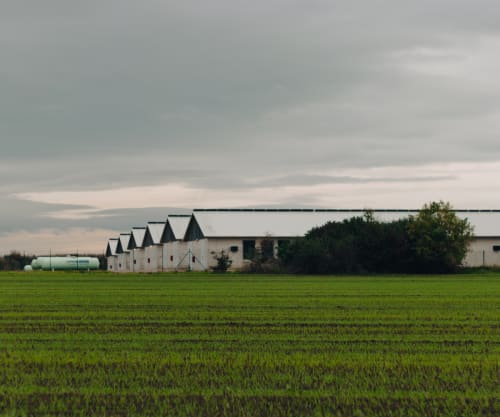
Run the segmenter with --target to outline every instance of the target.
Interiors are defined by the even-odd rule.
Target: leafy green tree
[[[452,272],[460,266],[466,254],[473,235],[473,228],[467,219],[460,219],[452,209],[451,205],[446,202],[441,201],[425,204],[417,216],[411,216],[408,226],[408,234],[414,258],[413,263],[417,272]]]
[[[438,273],[454,271],[460,266],[465,256],[472,237],[472,228],[467,220],[460,219],[453,211],[449,203],[433,202],[424,206],[418,215],[389,222],[378,221],[371,210],[363,215],[339,222],[330,222],[320,227],[311,229],[303,238],[296,239],[287,247],[278,254],[288,271],[296,273],[324,274],[329,273],[363,273],[367,272],[390,273]]]

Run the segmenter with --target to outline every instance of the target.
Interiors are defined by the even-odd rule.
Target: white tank
[[[33,269],[44,270],[95,270],[99,269],[99,261],[97,258],[85,257],[80,257],[69,256],[65,257],[40,257],[32,261],[31,265]]]

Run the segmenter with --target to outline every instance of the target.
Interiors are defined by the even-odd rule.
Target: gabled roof
[[[500,211],[482,211],[456,211],[457,216],[463,219],[467,218],[469,222],[474,228],[474,232],[473,232],[476,237],[500,237]]]
[[[115,256],[116,254],[117,247],[118,243],[118,238],[110,238],[108,241],[106,252],[106,257]]]
[[[146,230],[142,246],[146,247],[147,246],[157,245],[161,243],[161,240],[165,226],[165,222],[149,222]]]
[[[302,236],[314,227],[323,225],[329,221],[341,221],[357,215],[362,215],[362,211],[358,213],[344,212],[327,212],[305,211],[301,212],[283,211],[202,211],[193,213],[186,235],[186,240],[220,237],[263,237],[267,236],[284,237],[295,237]]]
[[[330,221],[340,222],[353,217],[363,216],[365,210],[357,209],[353,210],[299,209],[284,210],[266,209],[243,209],[237,210],[223,209],[215,210],[194,210],[192,217],[185,235],[185,240],[192,240],[204,238],[225,237],[263,237],[267,236],[282,237],[293,237],[302,236],[314,227],[321,226]],[[479,237],[485,237],[500,236],[500,211],[490,210],[455,210],[456,215],[462,219],[467,218],[474,228],[474,236]],[[381,221],[392,221],[418,214],[418,210],[398,210],[394,209],[380,210],[372,210],[375,218]]]
[[[190,215],[169,215],[167,221],[175,240],[179,240],[183,239],[192,216]]]
[[[131,236],[130,232],[126,234],[124,233],[125,234],[120,234],[116,252],[118,254],[128,252],[128,247]]]
[[[133,229],[132,227],[131,235],[128,247],[129,250],[143,247],[144,238],[146,230],[146,227],[134,227]]]

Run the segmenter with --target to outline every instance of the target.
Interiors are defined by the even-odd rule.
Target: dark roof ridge
[[[347,209],[343,208],[339,209],[298,209],[294,208],[288,209],[278,209],[272,208],[268,209],[262,208],[220,208],[200,209],[193,209],[193,212],[363,212],[367,211],[380,212],[418,212],[422,209],[391,209],[387,208],[383,209],[373,209],[369,208],[361,209]],[[453,212],[500,212],[500,209],[452,209]]]

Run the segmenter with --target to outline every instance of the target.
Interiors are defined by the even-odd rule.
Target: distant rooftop
[[[194,209],[193,214],[201,234],[205,237],[245,237],[270,236],[285,237],[302,236],[312,228],[321,226],[328,222],[335,221],[340,222],[360,215],[367,210],[358,209],[262,209]],[[467,218],[474,229],[475,237],[487,237],[500,236],[500,210],[471,209],[465,210],[455,210],[459,218]],[[405,209],[374,209],[373,212],[377,220],[386,222],[398,220],[413,214],[417,214],[419,210]]]
[[[280,209],[274,208],[198,208],[193,210],[195,212],[364,212],[368,211],[379,212],[419,212],[421,209],[373,209],[369,208],[363,209],[322,209],[300,208],[284,208]],[[500,209],[453,209],[454,212],[500,212]]]

